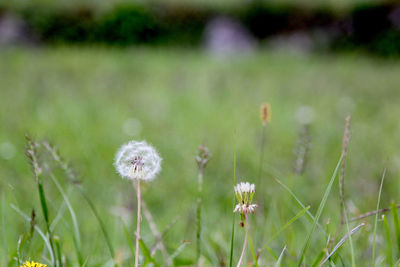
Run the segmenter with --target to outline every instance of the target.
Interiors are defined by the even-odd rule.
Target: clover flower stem
[[[249,227],[248,218],[247,214],[244,215],[245,221],[244,219],[245,236],[243,246],[242,252],[238,262],[237,267],[240,267],[243,261],[247,246],[248,240],[248,233]]]
[[[137,193],[137,221],[136,238],[136,242],[135,261],[135,267],[138,267],[139,265],[139,242],[141,238],[140,234],[141,220],[141,196],[140,183],[140,179],[136,179],[137,181],[137,187],[136,185]]]
[[[196,239],[196,243],[197,247],[196,248],[196,252],[197,266],[199,265],[199,261],[201,253],[201,214],[202,204],[203,178],[203,174],[202,170],[200,170],[198,176],[198,189],[197,208],[197,224]]]

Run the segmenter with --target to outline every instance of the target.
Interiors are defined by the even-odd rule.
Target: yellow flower
[[[270,122],[271,120],[271,108],[269,103],[263,103],[260,108],[260,117],[261,121],[264,125]]]
[[[47,265],[39,263],[36,263],[32,261],[32,262],[27,261],[24,265],[21,265],[21,267],[46,267]]]

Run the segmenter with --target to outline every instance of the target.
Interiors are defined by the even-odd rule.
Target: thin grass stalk
[[[5,265],[3,266],[7,267],[9,266],[8,259],[8,252],[6,234],[5,216],[5,198],[3,193],[2,195],[1,213],[2,232],[3,240],[3,245],[4,255]]]
[[[355,233],[362,227],[366,224],[362,223],[359,225],[358,225],[346,234],[337,244],[333,249],[319,265],[320,266],[321,266],[333,256],[336,251],[338,251],[345,242],[346,240],[351,238],[351,236]],[[328,251],[326,250],[325,250],[326,252]]]
[[[340,197],[341,215],[341,224],[343,224],[345,219],[345,206],[344,185],[344,178],[345,174],[346,160],[348,147],[350,136],[350,121],[351,117],[347,115],[346,119],[346,123],[344,135],[343,140],[343,144],[342,151],[343,157],[341,169],[341,172],[339,180],[339,193]]]
[[[298,213],[291,219],[278,231],[270,238],[264,246],[264,249],[267,249],[268,245],[282,232],[294,222],[301,217],[309,210],[310,206],[308,206],[302,210]]]
[[[198,177],[198,196],[197,201],[196,220],[196,260],[198,266],[199,261],[201,254],[201,216],[203,187],[203,174],[202,170],[199,170]]]
[[[372,255],[372,266],[375,267],[375,251],[376,239],[376,235],[378,219],[378,214],[375,215],[374,225],[373,236]],[[377,208],[376,209],[378,210],[380,205],[381,195],[384,180],[386,172],[386,166],[385,168],[382,175],[379,191],[378,196],[377,204]]]
[[[27,143],[26,154],[33,168],[34,173],[38,191],[42,211],[45,221],[47,232],[49,239],[50,246],[54,255],[56,255],[54,248],[52,233],[50,225],[49,217],[49,213],[47,205],[46,197],[42,181],[42,176],[43,172],[39,162],[37,153],[36,149],[38,144],[32,140],[29,136],[26,136]],[[53,266],[57,266],[57,262],[56,257],[53,262]]]
[[[352,238],[352,234],[349,234],[348,237],[349,237],[350,249],[351,253],[351,257],[352,267],[356,267],[355,260],[355,255],[353,243]],[[350,232],[349,222],[348,221],[347,214],[347,210],[344,205],[343,207],[344,211],[344,219],[347,229],[348,232]]]
[[[244,217],[245,221],[244,219],[245,236],[242,251],[238,262],[237,267],[240,267],[244,259],[245,253],[247,248],[248,238],[249,223],[248,222],[248,217],[245,213]]]
[[[58,261],[58,266],[62,267],[63,266],[62,257],[62,252],[61,248],[60,239],[58,236],[55,236],[54,238],[57,255]]]
[[[343,137],[342,152],[343,157],[341,169],[341,172],[339,176],[339,190],[340,212],[340,223],[333,236],[328,247],[328,250],[330,250],[339,234],[341,230],[343,225],[349,222],[344,221],[348,219],[347,218],[345,211],[345,204],[344,187],[344,183],[345,171],[347,154],[348,146],[350,138],[350,121],[351,117],[347,115],[346,120],[345,129]],[[347,231],[349,231],[349,227],[347,227]],[[350,239],[351,243],[353,242]]]
[[[138,267],[139,265],[139,242],[141,238],[140,234],[141,220],[141,197],[140,182],[140,178],[137,179],[137,187],[136,185],[137,193],[137,221],[136,236],[136,240],[135,259],[135,267]]]
[[[382,220],[383,220],[386,237],[388,246],[387,250],[387,254],[388,264],[390,267],[393,267],[393,256],[392,252],[393,250],[392,246],[391,235],[389,225],[385,215],[382,215]]]
[[[258,187],[262,188],[261,185],[261,178],[263,170],[263,165],[265,145],[265,132],[266,124],[264,124],[262,125],[261,138],[260,157],[259,160],[259,168],[258,172],[257,185]]]
[[[235,214],[233,214],[232,217],[232,225],[231,238],[230,251],[230,255],[229,266],[232,267],[233,263],[233,258],[234,242],[235,224]],[[234,150],[233,169],[233,186],[237,185],[236,184],[236,139],[235,137],[234,146]],[[235,207],[236,201],[235,195],[233,198],[233,204],[232,211]]]
[[[104,237],[110,254],[112,259],[114,259],[115,254],[114,253],[114,249],[112,245],[111,240],[107,231],[107,229],[100,215],[92,202],[87,194],[81,187],[77,186],[77,187],[79,191],[82,195],[88,204],[98,222]]]
[[[51,248],[48,236],[46,236],[40,228],[36,225],[34,225],[34,228],[35,230],[40,236],[43,240],[48,251],[49,251],[50,257],[51,262],[55,262],[55,254],[54,256],[53,251]],[[32,219],[15,206],[11,204],[11,208],[13,209],[27,221],[30,223],[32,222]]]
[[[321,215],[332,187],[334,181],[337,175],[338,170],[343,158],[343,154],[342,154],[337,164],[333,174],[327,187],[324,194],[316,214],[315,219],[310,230],[308,234],[300,255],[297,267],[301,267],[304,260],[305,255],[309,247],[311,238],[314,231],[317,225],[319,219]]]
[[[201,245],[202,223],[201,216],[202,212],[203,190],[203,178],[204,170],[211,156],[211,154],[208,149],[205,145],[200,145],[196,159],[195,157],[198,167],[198,194],[197,198],[196,219],[196,259],[197,265],[199,265],[199,261],[201,254]]]
[[[248,241],[251,255],[254,263],[252,266],[254,267],[258,267],[258,259],[257,254],[254,247],[251,236],[249,234],[248,239]]]
[[[289,187],[282,182],[276,178],[274,178],[276,182],[280,184],[296,201],[304,210],[305,208],[306,210],[306,212],[312,220],[315,221],[315,218],[302,202],[299,199],[293,192],[294,191],[291,191]],[[326,237],[328,237],[329,236],[327,232],[321,225],[318,221],[317,224],[317,225],[319,229],[323,232]]]
[[[132,241],[131,236],[129,233],[129,231],[125,223],[123,222],[122,221],[123,226],[126,239],[131,252],[132,258],[134,257],[135,253],[135,249]]]
[[[83,260],[81,252],[81,246],[80,233],[79,226],[75,212],[69,200],[67,195],[58,181],[53,173],[50,173],[50,176],[62,196],[71,216],[74,232],[73,230],[74,235],[73,236],[75,249],[78,260],[79,266],[82,266],[83,262]]]
[[[392,211],[392,213],[395,212],[397,213],[397,209],[399,209],[400,208],[400,204],[397,204],[397,206],[394,202],[391,206],[391,207],[381,209],[367,212],[360,215],[356,217],[351,218],[349,221],[350,222],[352,222],[367,218],[368,217],[378,214],[384,213],[387,212]],[[400,231],[400,226],[399,229]]]
[[[183,241],[181,245],[172,253],[171,258],[174,259],[181,253],[186,246],[190,244],[191,243],[187,241]]]
[[[159,248],[168,266],[170,266],[173,264],[171,259],[162,240],[162,237],[159,232],[151,214],[144,199],[142,199],[141,204],[144,216],[148,222],[153,235],[156,240],[156,244],[155,247],[156,249],[151,249],[150,251],[152,256],[154,256],[157,248]]]
[[[21,250],[21,246],[24,235],[23,234],[19,236],[17,244],[17,248],[16,252],[17,258],[17,263],[18,265],[23,264],[22,261]]]
[[[286,245],[285,245],[281,252],[277,262],[276,261],[275,267],[277,267],[281,266],[281,262],[283,258],[284,253],[286,249]]]

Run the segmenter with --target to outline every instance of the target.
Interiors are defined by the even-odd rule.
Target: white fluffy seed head
[[[162,159],[159,155],[155,148],[148,144],[144,141],[131,141],[122,146],[117,152],[115,156],[115,160],[114,165],[117,171],[121,176],[122,178],[133,179],[139,179],[149,181],[154,179],[161,169],[161,163]]]

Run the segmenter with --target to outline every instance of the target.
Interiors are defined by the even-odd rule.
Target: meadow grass
[[[133,266],[132,241],[135,237],[135,190],[119,178],[112,165],[115,152],[119,145],[131,139],[145,139],[156,146],[163,158],[163,172],[150,184],[143,184],[144,198],[174,265],[195,264],[198,251],[196,247],[198,181],[195,157],[199,144],[206,144],[213,155],[204,171],[201,210],[201,246],[199,262],[205,266],[229,265],[232,238],[232,263],[236,266],[244,236],[236,218],[232,235],[232,218],[233,180],[257,183],[260,157],[261,123],[258,114],[260,104],[268,100],[273,110],[273,117],[265,131],[266,145],[263,160],[262,187],[257,188],[257,197],[263,205],[250,218],[250,235],[254,249],[248,251],[245,262],[259,258],[258,266],[296,266],[301,258],[308,264],[318,265],[325,259],[336,266],[350,265],[353,257],[348,241],[351,236],[357,265],[367,265],[373,257],[383,264],[395,264],[399,258],[396,242],[399,235],[397,212],[387,209],[387,225],[381,220],[373,221],[373,216],[355,220],[353,218],[376,208],[384,159],[390,158],[378,207],[396,207],[400,188],[397,176],[400,168],[397,136],[400,131],[398,120],[400,94],[398,90],[400,63],[367,57],[359,54],[305,55],[264,51],[257,54],[226,59],[212,57],[201,51],[135,48],[122,50],[88,47],[53,48],[27,50],[21,49],[5,50],[0,53],[0,122],[0,176],[2,239],[1,266],[17,266],[16,259],[41,261],[51,265],[50,249],[54,261],[70,266]],[[332,173],[342,148],[341,143],[347,115],[352,115],[351,139],[346,160],[345,203],[349,220],[330,251],[325,251],[341,220],[341,203],[339,189]],[[300,106],[310,106],[314,111],[315,118],[310,126],[311,144],[304,172],[300,174],[293,171],[296,158],[293,152],[301,127],[296,120],[296,112]],[[158,242],[144,217],[142,225],[141,254],[146,262],[164,265],[164,255],[154,246]],[[43,172],[39,186],[24,154],[26,132],[31,134]],[[54,244],[50,243],[49,232],[56,238]],[[52,150],[50,143],[56,144],[58,149]],[[36,216],[29,216],[34,209]]]

